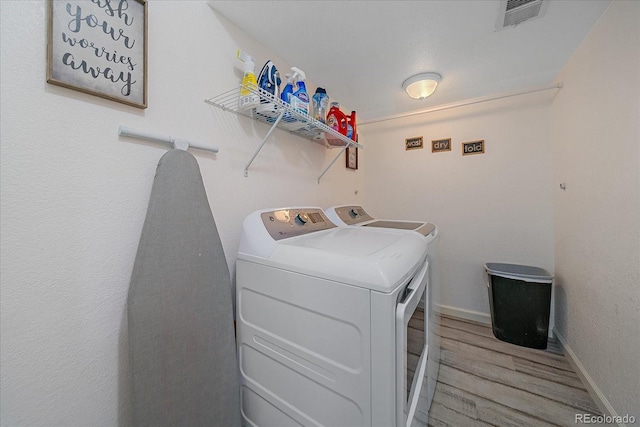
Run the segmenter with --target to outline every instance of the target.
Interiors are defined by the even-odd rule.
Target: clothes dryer
[[[426,293],[429,278],[426,240],[413,232],[402,230],[336,227],[321,209],[304,207],[256,211],[244,220],[236,267],[237,317],[237,337],[241,379],[242,416],[245,424],[260,426],[409,426],[417,416],[425,420],[426,414],[419,414],[418,398],[424,382],[428,349],[425,334],[416,374],[408,381],[406,350],[409,320]]]
[[[418,221],[387,219],[379,219],[372,217],[361,205],[342,205],[328,208],[324,212],[332,222],[340,226],[351,227],[382,228],[404,230],[409,230],[422,236],[428,244],[429,278],[430,285],[427,291],[426,305],[421,305],[425,312],[426,323],[429,330],[428,335],[429,350],[428,361],[428,377],[426,383],[426,399],[427,403],[426,410],[428,411],[432,403],[438,376],[440,363],[440,320],[436,313],[440,298],[440,284],[438,259],[438,244],[439,236],[437,227],[433,224],[425,221]]]

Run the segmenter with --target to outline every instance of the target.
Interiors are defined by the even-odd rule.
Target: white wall
[[[556,268],[556,327],[597,387],[619,415],[631,414],[640,420],[640,253],[640,26],[640,3],[636,1],[614,1],[560,73],[558,79],[564,81],[564,87],[557,96],[552,109],[552,127],[554,170],[554,200]],[[566,192],[558,188],[559,182],[566,182]]]
[[[489,306],[483,266],[487,262],[517,263],[538,266],[553,272],[552,176],[551,171],[550,102],[555,90],[501,100],[360,126],[360,133],[366,149],[361,153],[362,170],[365,174],[366,207],[374,217],[427,220],[437,225],[441,235],[439,257],[443,304],[464,311],[456,313],[489,322]],[[485,154],[462,156],[461,142],[481,139],[485,140]],[[431,139],[452,138],[451,152],[431,153]],[[405,151],[405,138],[424,136],[425,149]]]
[[[344,169],[342,157],[318,185],[316,177],[336,152],[277,130],[244,178],[242,169],[268,130],[263,126],[205,104],[202,100],[234,87],[240,80],[233,70],[235,50],[240,47],[255,55],[257,66],[272,58],[283,72],[288,66],[213,12],[204,2],[149,1],[149,109],[141,110],[45,83],[46,1],[0,1],[1,84],[0,161],[0,281],[0,424],[8,426],[70,426],[127,424],[129,417],[127,375],[126,294],[157,161],[166,148],[116,137],[118,124],[220,145],[219,155],[195,150],[232,274],[242,218],[253,209],[304,204],[323,206],[361,202],[375,216],[433,221],[441,230],[443,304],[481,314],[489,311],[481,264],[490,260],[538,265],[557,273],[558,328],[619,414],[637,412],[640,345],[637,336],[640,304],[639,119],[638,2],[615,2],[558,78],[566,83],[551,108],[550,93],[532,95],[359,127],[363,149],[358,173]],[[453,152],[433,154],[427,149],[405,152],[403,139],[423,135],[427,146],[431,139],[452,137]],[[460,142],[484,138],[486,154],[462,157]],[[558,182],[567,182],[567,192],[558,191]],[[554,212],[556,257],[554,266]]]
[[[46,83],[46,1],[0,1],[1,31],[1,249],[1,357],[0,424],[4,426],[112,426],[129,422],[127,374],[126,297],[131,273],[157,162],[167,148],[117,137],[119,124],[221,146],[219,155],[193,150],[198,160],[232,275],[242,220],[251,210],[292,205],[328,206],[353,198],[362,174],[346,170],[341,158],[318,185],[316,178],[336,152],[278,130],[255,161],[246,179],[242,170],[267,131],[265,126],[205,104],[202,100],[237,86],[241,78],[233,70],[236,48],[243,48],[255,56],[257,67],[272,58],[283,72],[288,66],[217,15],[203,2],[149,1],[148,109],[142,110]]]

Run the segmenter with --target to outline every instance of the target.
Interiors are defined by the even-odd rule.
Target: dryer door
[[[428,327],[428,316],[424,315],[424,329],[420,333],[417,348],[408,348],[409,322],[416,310],[420,301],[426,298],[427,292],[429,263],[425,260],[424,265],[400,295],[396,310],[396,427],[411,426],[416,413],[419,397],[425,378],[428,348],[427,335]],[[418,359],[417,366],[409,362],[409,357]],[[426,301],[423,306],[427,306]]]

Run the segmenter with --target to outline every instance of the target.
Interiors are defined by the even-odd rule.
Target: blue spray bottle
[[[301,70],[295,67],[290,68],[294,73],[292,77],[292,81],[297,81],[297,89],[291,96],[289,101],[293,109],[300,114],[309,115],[309,97],[304,80],[306,79],[305,73]]]
[[[292,75],[293,74],[288,73],[284,75],[287,81],[287,82],[281,93],[281,98],[285,103],[289,103],[290,101],[290,97],[293,92]]]
[[[282,90],[280,97],[284,102],[285,104],[289,104],[290,99],[293,97],[293,79],[291,74],[288,73],[284,75],[287,80],[287,83]],[[282,118],[282,122],[284,127],[288,129],[294,127],[298,125],[297,121],[290,112],[287,111]]]
[[[287,82],[280,96],[283,102],[289,105],[293,92],[293,83],[292,74],[287,73],[285,76]],[[295,126],[297,121],[290,112],[285,112],[281,120],[284,126],[288,128],[292,126]]]

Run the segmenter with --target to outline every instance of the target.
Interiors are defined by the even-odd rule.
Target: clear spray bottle
[[[256,76],[255,75],[255,64],[252,57],[238,49],[237,53],[237,57],[243,64],[243,77],[242,84],[240,88],[239,109],[243,110],[252,109],[260,104],[260,98],[258,93]]]

